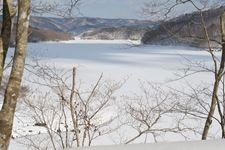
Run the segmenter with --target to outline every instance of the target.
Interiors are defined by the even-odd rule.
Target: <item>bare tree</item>
[[[4,96],[4,100],[0,114],[0,149],[8,149],[9,141],[10,143],[12,129],[13,121],[17,100],[19,93],[24,67],[26,54],[27,38],[28,28],[29,24],[30,4],[30,0],[25,1],[19,0],[18,3],[18,13],[17,17],[16,36],[16,45],[15,52],[13,60],[13,63],[10,76]],[[13,5],[12,0],[3,0],[3,23],[1,37],[1,45],[0,49],[1,53],[0,59],[1,63],[1,70],[0,68],[1,79],[2,81],[3,67],[4,69],[5,60],[9,44],[12,25],[12,19],[17,11]]]
[[[73,17],[75,12],[79,11],[79,5],[81,4],[82,0],[73,0],[55,1],[49,1],[33,0],[32,3],[32,9],[31,9],[33,14],[41,15],[50,14],[54,16],[67,17]]]
[[[171,133],[180,135],[186,139],[185,133],[196,132],[195,126],[189,127],[185,125],[185,121],[189,119],[184,115],[176,110],[179,103],[176,98],[176,95],[171,92],[167,90],[167,91],[163,89],[161,84],[152,83],[146,82],[141,82],[141,87],[142,93],[141,95],[137,95],[133,97],[125,97],[126,101],[126,105],[121,109],[125,111],[125,120],[126,120],[124,124],[130,126],[127,128],[131,127],[131,131],[135,131],[136,135],[132,136],[123,143],[128,144],[140,138],[144,138],[144,141],[147,142],[149,137],[154,139],[155,142],[157,142],[159,137],[166,134]]]
[[[63,148],[86,146],[91,146],[92,142],[97,138],[113,132],[117,127],[111,125],[117,117],[114,112],[110,117],[104,117],[104,114],[108,111],[113,111],[114,104],[115,98],[115,92],[121,87],[123,83],[119,83],[104,81],[103,80],[101,75],[95,84],[88,90],[84,90],[78,87],[78,83],[76,80],[76,68],[73,68],[72,74],[71,76],[71,72],[65,71],[60,72],[59,70],[53,68],[46,65],[40,65],[38,64],[29,71],[37,77],[28,80],[33,84],[36,84],[41,87],[46,88],[50,91],[45,94],[41,94],[43,92],[34,92],[33,95],[39,95],[36,103],[35,100],[29,98],[30,96],[24,100],[25,107],[29,108],[36,123],[34,124],[42,126],[47,129],[46,130],[53,148],[56,149],[59,147]]]
[[[0,2],[2,10],[2,23],[0,39],[0,83],[2,82],[3,76],[4,68],[6,64],[6,58],[12,33],[13,27],[16,29],[16,37],[15,35],[16,40],[14,56],[13,55],[11,71],[10,75],[5,91],[3,104],[0,113],[0,149],[7,149],[10,141],[12,129],[14,115],[16,107],[17,99],[19,95],[21,81],[22,79],[25,62],[28,33],[29,22],[31,7],[31,0],[22,1],[24,0],[4,0]],[[69,0],[69,6],[65,12],[65,14],[72,14],[73,9],[80,0]],[[40,9],[41,7],[35,7],[34,4],[32,8],[36,8],[38,13],[38,9],[47,11],[54,10],[49,7],[48,9]],[[16,18],[16,24],[14,27],[14,18]],[[40,2],[39,5],[40,6]]]
[[[211,126],[214,115],[216,108],[218,109],[218,112],[220,116],[220,122],[222,133],[222,138],[224,138],[224,116],[223,111],[224,107],[222,102],[221,104],[221,96],[219,96],[220,86],[221,88],[222,79],[224,75],[224,65],[225,61],[224,50],[224,21],[225,17],[224,16],[225,14],[223,13],[220,19],[220,37],[219,41],[216,39],[211,38],[208,29],[208,27],[205,20],[205,16],[203,15],[203,11],[207,9],[213,4],[217,6],[222,5],[224,4],[220,3],[225,1],[204,1],[198,0],[200,1],[188,0],[179,0],[175,1],[171,0],[169,0],[164,3],[163,4],[165,10],[163,13],[166,17],[175,9],[181,5],[185,5],[187,4],[191,5],[194,9],[194,10],[198,12],[200,16],[200,21],[201,27],[203,31],[203,36],[200,38],[206,40],[208,50],[206,51],[210,54],[213,66],[213,69],[209,68],[206,66],[199,64],[195,63],[195,67],[197,65],[198,68],[201,68],[201,70],[197,70],[189,72],[187,71],[183,77],[182,78],[202,71],[206,72],[210,72],[213,73],[214,77],[214,84],[212,88],[211,101],[210,107],[207,109],[209,110],[206,119],[204,127],[202,134],[202,139],[204,140],[207,138],[210,127]],[[220,50],[221,48],[221,54],[219,59],[216,55],[216,52],[212,45],[216,40],[216,43],[221,45]],[[145,9],[145,12],[150,13],[152,14],[151,9]],[[195,36],[191,38],[198,39],[199,39],[199,37]],[[152,11],[154,12],[152,13],[156,12],[158,11]],[[157,4],[154,6],[158,6]],[[151,6],[153,5],[149,5],[147,6]]]

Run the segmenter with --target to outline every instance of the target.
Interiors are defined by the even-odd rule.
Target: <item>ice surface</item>
[[[209,54],[205,51],[188,47],[143,46],[134,46],[129,43],[131,42],[123,41],[94,41],[78,40],[80,41],[58,42],[30,43],[28,49],[28,57],[27,62],[31,62],[31,57],[41,57],[41,63],[53,65],[57,68],[71,70],[73,66],[76,66],[78,70],[78,81],[87,86],[96,81],[102,72],[104,78],[118,81],[126,79],[127,80],[125,84],[121,89],[119,94],[125,94],[127,95],[138,92],[140,80],[154,82],[160,82],[164,83],[176,78],[173,74],[179,72],[179,68],[184,68],[187,63],[187,60],[197,61],[201,61],[209,65],[211,64],[211,60]],[[132,149],[150,149],[159,150],[163,149],[170,150],[185,150],[189,149],[198,150],[206,150],[214,148],[216,144],[216,149],[220,150],[224,146],[224,141],[217,140],[215,141],[185,143],[157,144],[141,145],[119,146],[113,147],[86,148],[93,150],[107,150],[116,149],[121,150]],[[34,127],[32,122],[30,122],[24,118],[28,125],[26,125],[15,117],[15,121],[13,135],[17,137],[22,137],[29,134],[36,134],[46,132],[43,128]],[[185,82],[188,81],[192,84],[197,84],[203,82],[212,83],[212,75],[208,73],[202,73],[186,79]],[[103,138],[95,141],[94,145],[100,145],[113,144],[112,140]],[[166,84],[171,84],[174,86],[181,86],[182,82],[170,82]],[[22,147],[13,141],[10,149],[15,149],[16,146]],[[178,141],[182,139],[176,138],[168,138],[167,141]],[[30,73],[25,72],[25,79]],[[28,132],[32,129],[32,133]]]

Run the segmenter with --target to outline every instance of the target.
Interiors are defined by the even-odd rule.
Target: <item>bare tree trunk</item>
[[[222,47],[222,57],[221,62],[223,66],[224,69],[225,61],[225,10],[224,12],[220,19],[221,21],[221,31]],[[218,109],[221,111],[219,112],[221,115],[221,124],[222,134],[222,138],[225,138],[225,117],[224,119],[225,115],[224,117],[225,113],[224,115],[225,109],[224,111],[223,113],[222,111],[219,107]],[[222,74],[221,76],[225,77],[224,76],[224,70]],[[224,102],[224,96],[223,98],[223,104]],[[224,110],[225,108],[223,108]]]
[[[76,85],[76,68],[74,67],[73,66],[72,82],[72,86],[70,98],[70,108],[71,114],[73,125],[74,130],[75,134],[77,147],[80,147],[80,139],[79,134],[78,123],[78,119],[77,110],[75,110],[76,106],[75,107],[76,103],[73,99],[74,99]]]
[[[221,129],[222,135],[221,133],[223,140],[225,137],[225,126],[224,115],[221,108],[219,99],[217,97],[217,104],[218,110],[220,117],[220,121],[221,119],[220,123]]]
[[[219,83],[218,78],[214,79],[217,81],[214,82],[213,93],[211,103],[210,108],[205,124],[204,129],[202,135],[202,140],[206,140],[207,136],[208,136],[208,132],[212,122],[212,120],[215,110],[217,104],[217,100],[216,98],[218,93]]]
[[[1,83],[3,75],[4,68],[5,62],[5,60],[7,53],[10,41],[12,27],[13,25],[13,17],[14,17],[16,13],[16,9],[14,7],[12,3],[12,0],[3,0],[3,17],[1,33],[0,40],[0,83]]]
[[[222,119],[221,117],[222,121],[220,122],[224,123],[222,125],[222,130],[223,134],[222,132],[222,137],[225,138],[225,85],[224,81],[225,83],[225,78],[223,74],[223,95],[222,108],[223,110],[222,115]]]
[[[225,95],[224,91],[225,93],[224,88],[224,74],[223,77],[221,84],[222,82],[222,93],[223,91],[222,100],[222,105],[221,107],[221,103],[218,97],[217,98],[217,107],[220,118],[220,122],[221,130],[222,134],[221,134],[223,139],[224,137],[225,139],[225,127],[224,114],[222,110],[223,110],[223,106],[222,108],[224,101],[224,93]]]
[[[14,116],[17,100],[19,94],[20,86],[22,78],[24,67],[26,54],[27,40],[28,28],[29,24],[30,4],[30,0],[18,0],[18,15],[16,31],[16,45],[15,52],[13,60],[13,64],[10,76],[7,87],[5,92],[3,105],[1,110],[0,113],[0,150],[7,150],[8,148],[11,136],[13,123]]]
[[[223,75],[224,75],[224,71],[225,55],[225,25],[224,27],[225,19],[225,12],[224,12],[220,19],[221,31],[222,48],[221,60],[220,61],[220,67],[218,72],[215,72],[215,80],[214,84],[213,91],[212,99],[210,108],[205,124],[204,129],[202,135],[202,140],[206,140],[210,126],[212,122],[212,120],[215,110],[217,103],[217,98],[218,94],[219,84],[221,80]]]

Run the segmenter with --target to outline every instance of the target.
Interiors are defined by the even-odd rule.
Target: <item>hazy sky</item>
[[[150,0],[85,0],[80,7],[79,6],[82,15],[92,17],[112,18],[126,18],[143,19],[143,16],[141,12],[141,8],[143,7],[145,1],[146,2]]]
[[[82,0],[80,5],[78,5],[79,10],[75,11],[75,16],[95,17],[106,18],[116,18],[137,19],[153,19],[151,20],[159,19],[163,19],[163,14],[168,10],[168,6],[172,6],[177,1],[175,0],[124,0]],[[180,5],[170,13],[171,17],[177,16],[182,14],[191,12],[191,11],[195,10],[192,5],[188,4],[182,5]],[[147,16],[143,14],[142,10],[146,2],[152,2],[159,3],[154,7],[147,7],[153,9],[155,8],[160,10],[153,18],[152,15]],[[199,1],[204,2],[213,3],[218,2],[220,3],[225,1],[225,0],[195,0],[197,5]],[[34,1],[58,2],[56,1],[61,2],[65,5],[70,0],[36,0]]]
[[[79,7],[81,14],[80,16],[94,17],[109,18],[120,18],[139,19],[151,19],[151,17],[149,16],[144,15],[142,11],[146,2],[151,2],[151,0],[82,0],[82,4]],[[180,14],[180,12],[184,13],[189,12],[190,12],[191,7],[186,7],[184,10],[183,7],[181,7],[177,9],[180,9],[181,11],[175,11],[174,14],[171,11],[171,15],[176,16],[176,14]],[[170,2],[172,6],[176,0],[172,0],[168,2]],[[169,0],[158,0],[158,3],[162,3],[163,1],[167,1]],[[164,4],[163,8],[165,7],[169,7],[167,5],[165,6]],[[157,4],[157,0],[155,0],[156,2]],[[160,12],[163,13],[163,12],[164,11]]]
[[[150,19],[150,17],[149,16],[143,15],[142,11],[143,5],[144,7],[145,2],[152,2],[153,0],[82,0],[82,2],[81,6],[79,6],[81,14],[84,16],[92,17],[111,18],[120,18],[141,19]],[[183,13],[188,13],[194,10],[195,10],[190,4],[181,5],[171,12],[170,16],[176,16]],[[218,2],[219,4],[225,1],[225,0],[195,0],[197,5],[199,1],[202,2],[214,3]],[[170,0],[169,3],[166,3],[166,5],[162,6],[167,8],[169,4],[170,5],[172,6],[177,1],[175,0]],[[164,4],[162,2],[168,2],[168,0],[154,0],[157,4],[157,2]],[[201,6],[201,5],[202,4],[198,5]]]

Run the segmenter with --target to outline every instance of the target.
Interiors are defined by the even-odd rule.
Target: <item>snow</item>
[[[112,41],[90,40],[75,40],[73,41],[50,42],[36,43],[30,43],[28,49],[29,62],[31,57],[40,57],[43,64],[49,64],[54,66],[59,69],[64,69],[71,70],[74,65],[78,68],[78,81],[85,86],[87,86],[96,81],[102,72],[104,78],[116,81],[127,80],[125,84],[120,91],[119,95],[135,93],[139,91],[140,80],[144,81],[157,82],[172,84],[174,88],[181,86],[182,82],[167,82],[176,78],[173,74],[179,72],[179,68],[184,68],[186,63],[186,59],[190,59],[194,61],[202,61],[205,63],[210,65],[210,57],[208,53],[198,49],[187,47],[143,46],[134,46],[130,44],[132,42],[138,45],[139,41],[132,41],[116,40]],[[218,150],[222,149],[225,145],[224,141],[218,140],[213,141],[201,142],[190,142],[155,144],[131,145],[93,147],[84,149],[98,150],[119,149],[117,150],[136,149],[147,149],[151,148],[155,150],[167,149],[168,150],[182,150],[191,149],[206,150],[214,148]],[[13,137],[20,138],[24,136],[46,132],[44,128],[32,126],[35,123],[22,117],[22,122],[21,118],[15,118]],[[184,82],[189,82],[196,84],[203,82],[207,82],[209,84],[212,82],[210,73],[202,73],[188,78]],[[112,137],[104,137],[95,141],[94,145],[113,145]],[[18,149],[16,147],[20,147],[19,149],[27,149],[22,145],[17,143],[13,140],[10,149]],[[184,140],[180,137],[174,137],[165,137],[164,141],[177,141]],[[195,137],[192,135],[191,139],[193,140],[200,139],[199,135]],[[30,73],[25,72],[25,79]],[[148,142],[153,142],[151,137]],[[123,130],[125,133],[130,131]],[[142,139],[139,140],[141,143]]]
[[[207,52],[191,48],[179,47],[149,46],[145,47],[133,47],[133,45],[126,44],[122,43],[92,43],[89,41],[85,44],[86,40],[84,40],[83,43],[57,43],[53,42],[49,43],[34,44],[30,44],[29,49],[29,55],[42,55],[43,58],[42,61],[48,63],[52,63],[59,68],[70,69],[75,65],[78,69],[78,74],[83,78],[80,80],[88,80],[87,82],[97,78],[102,72],[105,78],[111,78],[114,80],[120,80],[129,77],[128,85],[130,83],[135,85],[138,79],[147,80],[157,82],[163,82],[174,77],[174,73],[175,73],[181,68],[185,68],[184,64],[187,63],[183,57],[196,61],[200,60],[206,62],[210,62],[210,57]],[[208,76],[200,79],[200,81],[197,79],[198,82],[207,80]]]
[[[89,147],[83,148],[77,148],[77,150],[115,150],[150,150],[148,149],[157,150],[196,150],[213,150],[211,149],[220,150],[224,150],[225,145],[225,141],[223,140],[209,140],[207,141],[201,141],[183,142],[177,142],[165,143],[147,144],[136,144],[126,145],[108,146]]]

